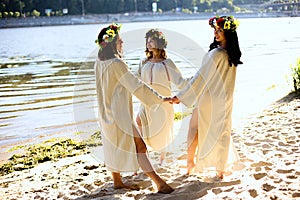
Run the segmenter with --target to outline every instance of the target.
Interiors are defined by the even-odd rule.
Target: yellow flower
[[[111,29],[107,30],[106,32],[109,36],[114,37],[115,35],[115,31]]]
[[[230,21],[226,21],[224,24],[224,29],[225,29],[229,30],[230,28]]]
[[[237,25],[235,26],[238,27],[240,23],[237,19],[234,19],[233,24]]]

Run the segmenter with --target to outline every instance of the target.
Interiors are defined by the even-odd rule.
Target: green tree
[[[169,11],[173,9],[176,9],[176,4],[177,4],[176,0],[159,0],[157,4],[158,8],[162,9],[164,11]]]
[[[182,8],[187,8],[191,10],[193,10],[193,7],[196,6],[196,0],[182,0],[182,4],[181,2]]]
[[[33,10],[32,12],[32,16],[39,17],[40,16],[40,12],[36,10]]]
[[[195,4],[198,6],[198,10],[201,12],[205,12],[203,11],[207,10],[211,8],[211,1],[209,0],[200,0]]]
[[[135,12],[135,1],[138,1],[136,0],[124,0],[124,12]]]
[[[16,11],[15,13],[14,11],[14,17],[19,18],[20,16],[20,12]]]

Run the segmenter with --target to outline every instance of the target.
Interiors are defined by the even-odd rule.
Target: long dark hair
[[[234,66],[238,66],[238,64],[243,64],[240,60],[242,54],[240,50],[238,39],[238,37],[236,31],[228,30],[224,30],[224,35],[226,39],[226,48],[225,48],[227,51],[230,67],[233,63]],[[216,40],[215,36],[214,39],[213,43],[211,43],[209,47],[209,51],[210,51],[218,47],[221,44],[217,41]]]
[[[107,43],[107,45],[98,51],[98,58],[103,61],[106,60],[114,58],[118,55],[117,47],[116,42],[118,38],[118,36],[116,35],[111,42]],[[103,41],[103,37],[108,29],[109,28],[103,28],[98,35],[99,44],[100,43]]]

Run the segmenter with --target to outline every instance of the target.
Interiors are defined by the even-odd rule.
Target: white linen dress
[[[172,104],[166,103],[160,105],[155,111],[150,109],[142,103],[140,107],[138,115],[140,117],[142,125],[142,135],[147,145],[148,145],[153,149],[157,151],[165,151],[168,146],[174,138],[173,137],[174,108]],[[141,79],[160,94],[164,96],[172,96],[172,82],[177,88],[181,89],[187,85],[187,81],[183,78],[179,70],[176,66],[171,59],[168,58],[161,62],[155,62],[145,61],[140,64],[138,73]]]
[[[197,99],[198,101],[198,148],[195,172],[202,172],[206,169],[210,170],[211,169],[218,171],[225,171],[230,164],[238,160],[238,155],[233,146],[231,137],[232,119],[233,97],[236,75],[236,66],[229,66],[227,51],[221,48],[216,48],[206,54],[203,60],[202,65],[194,77],[193,77],[188,85],[176,95],[181,102],[187,106],[192,106]]]
[[[132,93],[146,105],[154,109],[156,104],[160,104],[163,103],[163,97],[147,86],[129,71],[128,67],[121,59],[116,58],[103,61],[97,59],[94,66],[95,70],[97,98],[98,102],[99,118],[100,127],[102,128],[102,136],[104,156],[104,161],[107,168],[112,172],[137,171],[139,167],[137,161],[136,148],[133,135],[133,128],[137,128],[133,118]]]

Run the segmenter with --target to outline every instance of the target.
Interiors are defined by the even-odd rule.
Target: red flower
[[[224,19],[223,18],[219,18],[218,20],[217,18],[217,24],[220,24],[224,22]]]
[[[215,17],[209,19],[209,24],[212,25],[214,20],[217,18]]]

